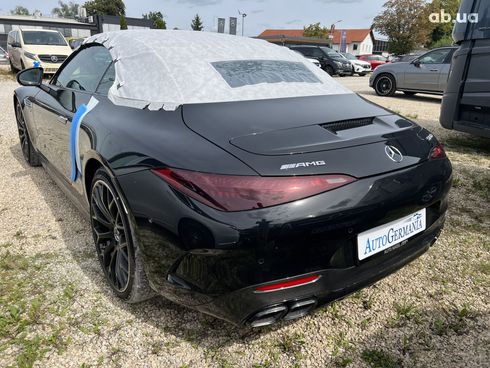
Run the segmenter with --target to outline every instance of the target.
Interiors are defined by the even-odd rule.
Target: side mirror
[[[43,78],[43,69],[41,68],[30,68],[19,72],[16,77],[18,83],[23,86],[41,86]]]
[[[16,48],[20,48],[21,46],[22,45],[18,42],[13,42],[11,45],[11,47]]]
[[[415,67],[420,68],[421,62],[420,64],[420,60],[417,59],[412,62],[412,63]]]

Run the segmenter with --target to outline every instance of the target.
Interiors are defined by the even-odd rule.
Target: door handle
[[[430,69],[431,72],[439,72],[439,70],[437,69]]]
[[[66,124],[68,120],[67,118],[61,115],[57,117],[58,122],[59,122],[63,124]]]

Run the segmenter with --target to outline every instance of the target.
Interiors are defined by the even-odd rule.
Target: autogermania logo
[[[433,23],[479,23],[478,17],[478,13],[457,13],[455,18],[449,13],[448,13],[443,9],[441,9],[440,13],[431,13],[429,16],[429,21]]]

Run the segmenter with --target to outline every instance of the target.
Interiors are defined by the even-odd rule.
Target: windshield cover
[[[67,44],[64,38],[60,33],[56,32],[31,31],[30,31],[23,31],[22,33],[24,44],[31,45],[47,45],[66,46]]]

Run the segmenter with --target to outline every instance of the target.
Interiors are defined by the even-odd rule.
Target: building
[[[342,46],[342,35],[345,34],[345,50],[342,51],[351,53],[355,55],[368,54],[372,54],[374,45],[374,36],[371,29],[336,29],[329,40],[321,40],[304,37],[304,29],[267,29],[258,36],[258,38],[269,40],[272,39],[275,41],[281,39],[281,37],[290,41],[296,41],[296,43],[317,43],[320,41],[326,44],[330,44],[334,50],[341,51]]]
[[[98,15],[86,18],[86,22],[73,19],[40,16],[40,15],[21,16],[17,15],[0,15],[0,46],[6,49],[6,44],[8,33],[12,30],[18,29],[20,27],[35,29],[45,29],[58,30],[66,37],[83,38],[95,34],[107,31],[120,30],[120,16]],[[153,22],[147,19],[131,18],[126,18],[129,29],[153,28]]]
[[[384,54],[389,53],[389,41],[388,37],[379,34],[375,32],[374,31],[373,37],[374,35],[374,41],[373,54]]]

